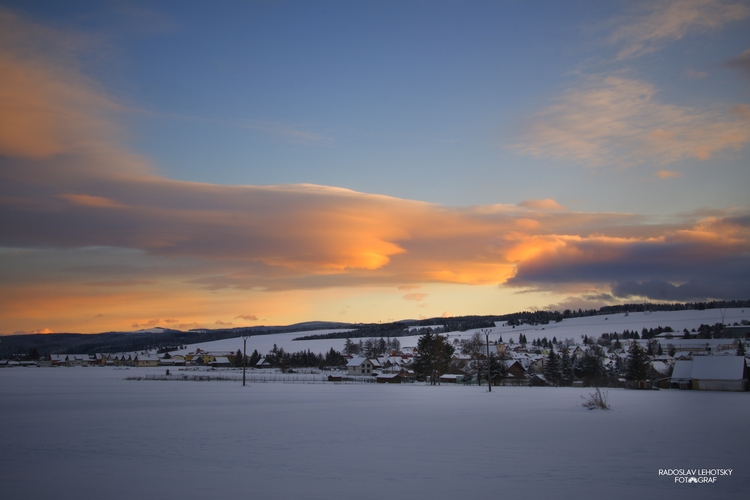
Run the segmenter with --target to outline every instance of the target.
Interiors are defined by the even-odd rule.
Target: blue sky
[[[652,2],[367,2],[3,2],[3,60],[18,79],[5,84],[5,120],[28,124],[0,129],[0,152],[3,156],[9,224],[0,245],[19,259],[13,269],[39,267],[39,251],[60,276],[44,283],[47,290],[75,279],[61,275],[93,247],[111,270],[122,265],[123,251],[136,253],[133,277],[114,279],[109,273],[80,283],[82,305],[93,287],[146,297],[155,290],[179,290],[210,305],[218,292],[234,294],[229,302],[258,301],[269,313],[236,314],[276,322],[332,318],[347,309],[351,320],[482,313],[573,304],[602,305],[608,301],[724,298],[715,282],[748,275],[747,192],[750,185],[750,4],[740,1],[676,0]],[[2,332],[120,327],[189,313],[174,304],[143,318],[135,305],[132,310],[81,310],[80,316],[111,318],[88,325],[47,315],[0,313]],[[182,218],[204,210],[234,210],[220,203],[238,189],[271,194],[266,205],[243,205],[237,218],[260,221],[212,233],[210,224],[194,234]],[[288,241],[262,224],[276,216],[292,233],[305,223],[341,240],[343,261],[312,240]],[[30,200],[53,199],[77,209],[58,220],[18,211],[19,192]],[[502,223],[470,235],[484,251],[470,257],[460,240],[461,229],[502,214],[524,230],[523,238]],[[308,211],[285,216],[315,192],[325,217],[354,210],[339,187],[362,195],[349,220],[307,219]],[[218,237],[246,249],[240,264],[183,243]],[[443,215],[467,217],[449,236],[416,237],[422,224],[450,225]],[[618,251],[592,267],[583,246],[612,243],[594,238],[617,238]],[[180,319],[181,324],[207,325],[233,315],[206,305],[200,318]],[[132,214],[161,203],[162,215],[138,215],[165,224],[148,234],[138,231],[147,225]],[[292,314],[278,312],[290,293],[305,304],[320,300],[323,291],[331,297]],[[25,178],[17,172],[66,172],[56,186]],[[143,278],[143,269],[172,269],[179,258],[193,261],[166,277]],[[397,230],[399,212],[432,207]],[[641,249],[660,243],[658,260],[645,267]],[[244,235],[284,242],[260,252]],[[19,276],[7,263],[3,272],[30,283],[45,281],[30,270]],[[96,216],[103,230],[80,234],[80,224]],[[43,227],[66,228],[77,237],[51,236]],[[750,291],[733,282],[726,287],[734,294]],[[705,251],[723,255],[721,264],[705,257]],[[709,240],[722,247],[722,253],[702,247]],[[286,245],[310,247],[304,256]],[[163,198],[146,186],[162,184]],[[428,250],[428,242],[455,250]],[[181,237],[163,239],[176,226]],[[670,251],[673,240],[688,247]],[[250,275],[258,285],[239,284]],[[379,228],[365,236],[359,227]],[[404,274],[411,265],[423,274]]]

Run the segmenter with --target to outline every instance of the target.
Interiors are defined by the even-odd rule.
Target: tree
[[[253,351],[248,360],[247,366],[252,367],[253,367],[260,361],[261,357],[257,350],[257,349]]]
[[[509,374],[507,365],[504,359],[498,359],[494,354],[490,354],[489,363],[490,377],[492,381],[499,380],[501,383]]]
[[[345,341],[344,348],[343,350],[344,354],[353,356],[359,354],[359,345],[351,341],[348,337]]]
[[[596,386],[600,385],[605,377],[605,371],[602,360],[600,356],[600,350],[595,347],[599,346],[591,346],[593,347],[576,361],[576,374],[583,380],[586,385],[592,385]]]
[[[635,382],[643,380],[647,380],[650,367],[650,364],[642,347],[637,342],[633,342],[629,349],[625,364],[625,379]]]
[[[549,382],[555,386],[559,385],[562,376],[559,358],[552,347],[549,352],[547,362],[544,368],[544,376]]]
[[[420,380],[424,380],[429,379],[431,385],[436,385],[440,376],[444,374],[448,371],[455,348],[447,342],[445,337],[430,332],[425,334],[419,338],[412,366],[416,376]]]
[[[738,356],[745,356],[746,351],[742,339],[738,339],[738,344],[736,352],[737,357]]]
[[[574,375],[573,364],[567,349],[562,351],[561,360],[561,385],[566,386],[571,386],[574,379]]]
[[[234,357],[234,366],[237,367],[242,367],[243,365],[243,355],[241,349],[238,349]]]

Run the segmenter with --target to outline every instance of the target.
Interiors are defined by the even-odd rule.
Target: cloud
[[[636,57],[658,50],[668,43],[679,40],[686,36],[721,30],[728,23],[742,20],[750,16],[750,8],[746,3],[717,0],[658,0],[640,4],[629,17],[620,21],[620,26],[616,28],[610,37],[610,42],[621,47],[616,58],[621,60]]]
[[[98,196],[94,196],[83,194],[60,194],[58,197],[67,201],[72,204],[86,207],[109,208],[122,208],[122,205],[113,200]]]
[[[655,173],[655,175],[661,179],[676,178],[678,178],[682,176],[681,172],[666,170],[661,170]]]
[[[133,323],[131,326],[134,328],[147,328],[154,327],[159,325],[161,321],[160,319],[152,319],[150,320],[149,320],[144,323]]]
[[[192,323],[185,323],[179,324],[177,328],[181,330],[198,329],[204,328],[205,327],[203,324],[195,322],[190,322]]]
[[[518,264],[518,273],[507,282],[507,286],[530,287],[538,290],[575,291],[580,294],[580,288],[611,289],[613,294],[619,297],[642,294],[651,298],[666,297],[669,301],[681,297],[690,299],[725,298],[750,296],[750,213],[727,213],[722,217],[707,217],[683,226],[663,227],[658,237],[613,237],[594,235],[585,238],[577,236],[548,236],[544,238],[547,243]]]
[[[619,299],[645,298],[650,300],[667,301],[701,301],[707,298],[726,299],[733,299],[746,296],[748,288],[737,283],[728,284],[724,281],[713,280],[709,278],[705,279],[695,280],[680,284],[674,284],[662,279],[653,279],[640,282],[632,281],[617,282],[612,288],[612,293]]]
[[[750,49],[746,49],[736,58],[730,60],[725,63],[724,66],[730,68],[734,68],[739,69],[743,72],[745,76],[750,77]]]
[[[741,149],[750,141],[750,123],[742,118],[743,104],[729,112],[719,109],[703,110],[663,103],[657,99],[657,88],[649,83],[619,76],[587,76],[578,88],[570,88],[550,106],[533,116],[521,139],[513,148],[521,153],[538,157],[571,160],[594,167],[605,166],[626,166],[650,162],[662,165],[689,158],[706,160],[720,151]]]
[[[134,279],[132,280],[108,280],[92,282],[84,283],[88,286],[107,287],[113,287],[117,288],[122,287],[127,287],[149,285],[154,285],[159,282],[152,280],[142,280]]]
[[[91,148],[116,141],[120,133],[113,116],[123,108],[107,97],[96,82],[84,76],[79,69],[78,55],[92,47],[95,42],[75,33],[57,31],[28,22],[5,9],[0,10],[0,72],[4,76],[0,90],[0,154],[11,157],[36,159],[47,158],[83,148]]]
[[[429,295],[425,293],[410,293],[403,296],[404,301],[405,300],[412,301],[421,301]]]
[[[225,326],[233,326],[233,323],[231,322],[225,322],[221,320],[217,320],[213,323],[216,325]]]
[[[243,319],[249,321],[257,321],[258,319],[259,318],[255,315],[239,315],[234,318],[235,319]]]
[[[400,290],[405,291],[409,291],[421,288],[421,286],[419,285],[401,285],[397,288]]]
[[[566,208],[559,204],[553,199],[547,198],[548,199],[536,200],[526,200],[519,203],[518,205],[522,207],[529,208],[535,210],[545,211],[549,210],[556,211],[563,210]]]

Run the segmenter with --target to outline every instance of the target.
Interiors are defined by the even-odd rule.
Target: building
[[[691,360],[678,360],[675,364],[670,387],[683,389],[729,391],[748,391],[748,371],[744,356],[696,356]]]
[[[380,364],[377,359],[369,358],[353,357],[347,364],[347,371],[349,376],[367,376],[372,375],[374,370],[380,368]]]

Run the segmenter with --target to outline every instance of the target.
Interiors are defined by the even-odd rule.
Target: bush
[[[602,393],[598,387],[594,393],[590,393],[588,397],[580,396],[583,400],[582,406],[590,410],[600,409],[605,410],[611,409],[607,402],[607,393]]]

